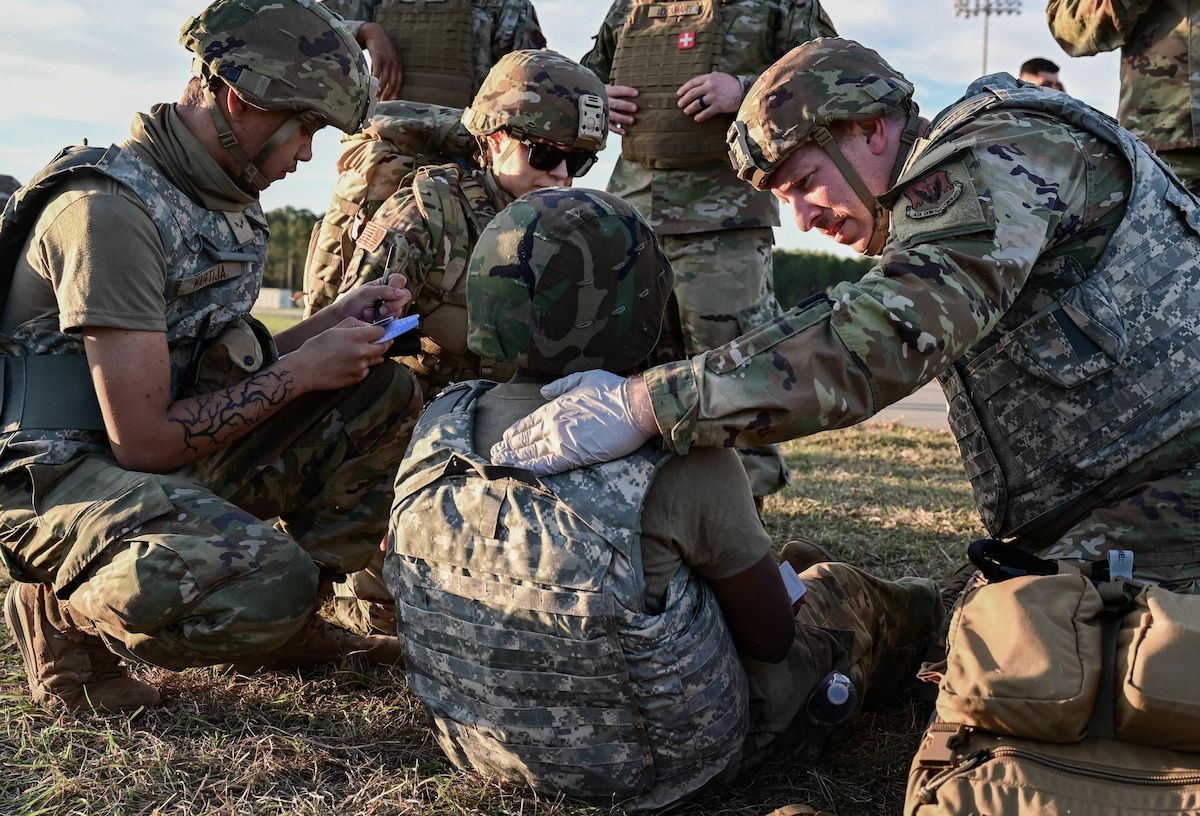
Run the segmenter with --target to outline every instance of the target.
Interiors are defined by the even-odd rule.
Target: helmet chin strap
[[[252,159],[247,157],[220,107],[219,102],[209,83],[204,83],[204,92],[208,108],[220,142],[229,152],[239,167],[239,176],[234,180],[243,190],[256,195],[267,187],[271,182],[262,174],[261,169],[270,158],[301,124],[320,121],[320,117],[311,111],[296,112],[277,130]],[[234,94],[232,87],[228,93]]]
[[[890,211],[881,204],[877,196],[872,193],[854,167],[846,158],[827,127],[821,126],[814,131],[814,139],[825,151],[833,161],[861,201],[873,215],[873,226],[871,236],[862,254],[869,256],[878,256],[886,243],[890,230]],[[919,128],[919,114],[914,104],[910,110],[900,141],[900,146],[889,177],[889,189],[896,181],[916,139]]]

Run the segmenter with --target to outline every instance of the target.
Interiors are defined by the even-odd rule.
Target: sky
[[[158,102],[176,101],[190,77],[190,53],[178,43],[179,27],[205,7],[204,0],[0,0],[0,172],[25,182],[63,147],[84,141],[98,146],[126,139],[134,114]],[[1116,114],[1119,60],[1115,52],[1082,58],[1068,58],[1049,34],[1041,2],[1023,2],[1020,15],[954,16],[955,0],[822,0],[839,34],[875,49],[916,86],[916,101],[927,118],[956,100],[970,81],[986,72],[1006,71],[1016,74],[1022,61],[1038,55],[1058,62],[1066,91],[1106,113]],[[266,210],[289,206],[324,213],[334,184],[340,132],[328,127],[316,136],[313,160],[261,195]],[[585,55],[610,3],[605,0],[533,0],[550,47],[576,60]],[[855,253],[818,234],[800,232],[784,213],[785,225],[775,231],[779,248],[803,249],[850,257]],[[615,162],[619,140],[612,137],[597,166],[577,185],[604,186]]]

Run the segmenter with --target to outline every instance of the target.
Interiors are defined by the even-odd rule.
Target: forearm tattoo
[[[199,452],[204,447],[223,445],[256,425],[295,396],[295,388],[290,372],[279,373],[263,371],[226,390],[200,396],[194,401],[194,407],[185,418],[171,420],[180,425],[184,433],[184,450],[190,452]]]

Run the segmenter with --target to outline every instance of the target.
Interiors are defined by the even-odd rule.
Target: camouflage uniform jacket
[[[512,371],[507,366],[502,372],[467,349],[466,266],[481,230],[513,199],[499,185],[490,170],[466,171],[454,164],[421,168],[393,195],[384,202],[359,237],[342,285],[343,292],[395,272],[404,273],[414,297],[409,310],[421,316],[422,353],[401,359],[421,381],[423,392],[429,397],[451,382],[482,377],[490,379],[506,378]]]
[[[516,50],[545,48],[547,43],[532,3],[528,0],[470,0],[471,10],[474,21],[472,32],[473,56],[472,95],[478,91],[491,68],[502,56]],[[388,0],[320,0],[323,4],[343,17],[353,32],[357,33],[356,23],[375,22],[377,8]]]
[[[156,228],[164,250],[167,275],[165,281],[167,339],[171,363],[172,393],[178,395],[192,386],[190,379],[205,339],[218,337],[231,323],[248,315],[259,294],[266,253],[267,223],[257,202],[237,214],[211,211],[196,204],[133,150],[114,146],[107,149],[76,149],[41,172],[25,187],[20,199],[6,210],[0,240],[6,254],[14,239],[17,252],[57,183],[71,173],[92,172],[103,174],[130,189],[143,203]],[[0,471],[5,472],[30,463],[63,464],[84,453],[112,454],[103,430],[51,427],[14,430],[0,437],[4,452]],[[1,353],[6,357],[61,355],[84,357],[83,341],[79,334],[60,332],[57,315],[23,322],[3,342]],[[92,389],[85,365],[82,378],[71,387]]]
[[[691,444],[743,445],[774,441],[856,423],[942,374],[954,427],[985,523],[995,535],[1033,531],[1048,512],[1062,511],[1094,484],[1197,422],[1200,332],[1198,206],[1149,150],[1110,119],[1062,93],[1020,88],[1004,74],[978,79],[963,100],[933,123],[932,138],[918,141],[898,184],[883,200],[891,202],[892,232],[879,264],[859,282],[840,285],[720,349],[646,373],[659,425],[677,451]]]
[[[623,459],[539,480],[518,469],[491,466],[472,449],[474,404],[491,383],[478,382],[453,385],[423,413],[399,470],[384,574],[402,622],[409,685],[430,710],[441,747],[459,767],[528,784],[541,791],[618,802],[627,809],[658,807],[687,795],[722,770],[744,743],[749,719],[746,675],[710,587],[683,566],[669,584],[665,613],[649,614],[644,609],[639,519],[647,490],[667,454],[650,445]]]
[[[1119,122],[1157,151],[1200,147],[1200,73],[1195,64],[1200,58],[1200,2],[1196,0],[1049,0],[1046,13],[1053,36],[1070,56],[1082,57],[1121,48]]]
[[[727,160],[685,169],[657,169],[619,158],[607,189],[633,204],[659,235],[686,234],[724,229],[772,227],[780,224],[777,204],[770,193],[756,191],[736,178]],[[822,36],[833,36],[837,33],[818,0],[718,0],[725,33],[722,57],[715,70],[738,77],[744,94],[762,72],[798,44]],[[611,83],[613,58],[634,0],[617,0],[611,6],[591,49],[581,61],[606,83]]]

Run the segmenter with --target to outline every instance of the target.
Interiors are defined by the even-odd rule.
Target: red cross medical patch
[[[916,219],[935,217],[947,211],[950,207],[961,195],[963,187],[961,182],[953,181],[946,170],[940,170],[906,187],[903,194],[908,200],[910,206],[905,210],[908,217]]]
[[[685,50],[694,48],[696,43],[696,35],[694,31],[685,31],[680,34],[678,38],[678,48],[681,50]]]

